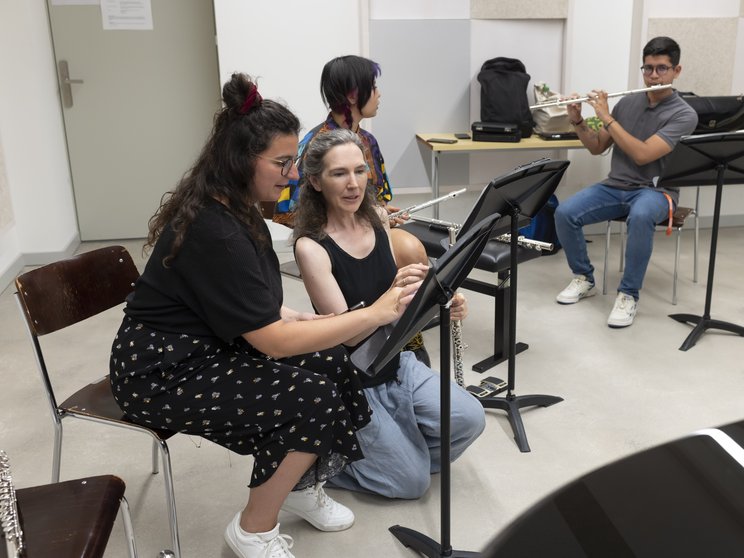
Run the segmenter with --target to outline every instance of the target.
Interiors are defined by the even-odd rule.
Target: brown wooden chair
[[[121,511],[129,557],[136,558],[137,554],[128,505],[124,496],[125,484],[120,478],[112,475],[97,476],[27,488],[15,489],[7,457],[4,452],[0,450],[0,517],[2,521],[2,536],[5,540],[4,548],[9,545],[13,556],[20,558],[98,558],[103,557],[118,511]]]
[[[688,217],[693,216],[695,220],[695,225],[693,273],[693,282],[697,283],[698,279],[698,242],[699,226],[697,213],[695,209],[684,207],[677,207],[673,215],[671,228],[675,231],[675,255],[673,272],[672,295],[672,304],[677,305],[677,289],[678,271],[681,243],[681,232]],[[602,295],[607,294],[607,271],[610,246],[610,241],[612,229],[612,222],[620,222],[620,260],[619,271],[622,272],[624,268],[624,256],[625,246],[624,237],[625,217],[607,221],[607,226],[605,244],[605,255],[603,269],[603,276]],[[659,228],[667,229],[668,224],[668,219],[656,225]]]
[[[162,459],[172,547],[176,557],[180,558],[180,547],[169,449],[166,442],[175,432],[151,429],[131,422],[120,409],[113,397],[107,374],[75,392],[61,403],[57,402],[39,337],[55,332],[122,304],[130,293],[139,274],[127,250],[121,246],[111,246],[92,251],[38,268],[18,276],[15,282],[17,290],[15,294],[31,340],[53,420],[55,434],[51,482],[59,482],[63,428],[62,419],[71,417],[146,433],[153,438],[152,455],[153,474],[158,473],[158,452]]]

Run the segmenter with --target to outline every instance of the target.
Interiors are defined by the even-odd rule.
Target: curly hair
[[[252,192],[257,157],[268,148],[275,137],[282,135],[299,135],[300,122],[288,108],[274,101],[262,99],[253,80],[245,74],[235,73],[223,87],[222,96],[224,105],[215,115],[212,131],[197,160],[181,179],[175,189],[164,194],[158,209],[148,222],[149,232],[145,248],[152,248],[166,227],[171,227],[175,238],[163,263],[167,267],[180,250],[189,226],[210,198],[224,200],[232,213],[248,227],[263,251],[272,245],[259,225],[262,219]]]
[[[294,222],[293,241],[305,236],[317,241],[327,236],[324,230],[327,223],[327,206],[323,194],[312,187],[309,183],[310,177],[320,177],[325,167],[324,159],[328,152],[335,147],[351,143],[357,146],[363,153],[363,146],[356,133],[344,128],[339,128],[317,135],[308,145],[303,164],[303,174],[300,184],[300,196]],[[376,228],[382,228],[383,224],[377,209],[377,204],[371,188],[366,186],[362,202],[355,214]]]

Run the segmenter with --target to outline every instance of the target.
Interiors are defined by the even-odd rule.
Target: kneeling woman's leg
[[[408,353],[403,352],[401,356],[399,375],[401,382],[410,389],[418,427],[425,437],[430,455],[432,473],[440,472],[441,466],[441,430],[440,403],[441,381],[440,376],[419,362]],[[451,402],[450,425],[451,461],[457,460],[466,449],[485,429],[485,411],[477,399],[454,382],[450,381]]]

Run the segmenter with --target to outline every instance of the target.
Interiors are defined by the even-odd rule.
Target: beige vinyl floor
[[[503,411],[487,411],[487,430],[452,468],[452,543],[456,549],[479,550],[516,516],[563,484],[605,463],[706,427],[744,419],[744,338],[711,330],[688,352],[677,350],[692,328],[667,317],[672,312],[703,313],[710,231],[701,231],[700,282],[692,283],[692,230],[684,231],[677,307],[670,304],[674,241],[658,232],[635,325],[616,331],[605,326],[619,278],[617,240],[611,257],[610,292],[564,307],[553,299],[571,278],[562,253],[531,261],[519,267],[517,338],[530,346],[516,358],[516,395],[538,393],[561,396],[565,401],[548,408],[530,408],[521,412],[532,452],[522,454],[516,447],[507,417]],[[221,538],[226,524],[244,504],[252,461],[195,437],[176,435],[170,442],[184,558],[229,558],[233,556]],[[19,488],[50,481],[53,434],[48,408],[10,285],[0,296],[0,447],[8,452]],[[111,472],[125,479],[140,556],[156,557],[159,550],[170,546],[162,476],[150,474],[150,439],[139,434],[78,421],[66,422],[62,467],[63,480]],[[297,558],[337,557],[416,556],[393,538],[387,527],[400,523],[439,540],[440,480],[434,476],[430,492],[418,501],[392,501],[380,497],[333,490],[332,495],[355,511],[357,524],[342,533],[322,533],[292,515],[280,516],[282,531],[294,537]],[[122,313],[118,309],[48,338],[46,345],[60,396],[106,373],[108,351]],[[744,228],[724,228],[720,232],[711,315],[744,326]],[[494,317],[493,298],[467,291],[471,316],[464,324],[466,382],[476,384],[481,376],[470,369],[472,364],[490,354]],[[303,309],[310,307],[301,282],[284,278],[286,304]],[[127,556],[119,521],[105,556],[115,558]],[[604,249],[603,236],[591,236],[588,250],[600,273]],[[438,362],[438,329],[426,331],[426,343],[434,362]],[[141,267],[143,261],[140,240],[123,242]],[[507,378],[507,364],[501,364],[487,374]],[[82,244],[83,251],[114,242]],[[474,272],[479,279],[494,280],[488,273]],[[283,262],[291,255],[279,254]]]

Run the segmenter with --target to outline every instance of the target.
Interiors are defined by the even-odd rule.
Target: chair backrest
[[[2,543],[7,555],[14,558],[24,556],[25,548],[20,522],[16,497],[8,457],[4,451],[0,449],[0,533],[4,542]]]
[[[123,246],[111,246],[87,252],[71,258],[46,265],[18,276],[15,282],[18,296],[27,322],[32,333],[39,336],[53,332],[79,322],[122,303],[132,290],[139,273],[128,252]]]

